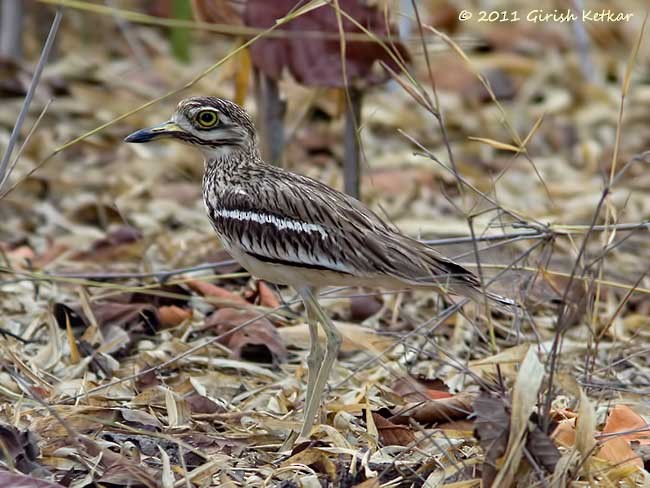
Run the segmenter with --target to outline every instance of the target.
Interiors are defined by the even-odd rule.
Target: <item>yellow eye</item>
[[[199,125],[203,128],[210,128],[215,126],[218,122],[218,117],[215,111],[211,110],[203,110],[198,113],[195,119]]]

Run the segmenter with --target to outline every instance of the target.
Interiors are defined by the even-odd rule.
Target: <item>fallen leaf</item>
[[[19,471],[26,474],[32,474],[38,477],[43,477],[49,475],[48,470],[37,462],[39,454],[39,449],[35,435],[29,430],[20,430],[13,426],[6,424],[0,424],[0,460],[4,460],[6,464],[14,466]]]
[[[277,28],[276,31],[288,31],[294,34],[283,38],[263,37],[250,47],[253,65],[269,78],[280,79],[285,69],[301,84],[311,86],[343,87],[349,83],[356,85],[360,83],[371,84],[383,81],[387,77],[375,74],[372,69],[376,61],[383,61],[393,69],[398,69],[397,63],[384,49],[389,49],[397,56],[408,61],[408,52],[401,43],[393,41],[382,46],[376,43],[345,40],[345,80],[343,74],[339,33],[339,20],[333,7],[325,5],[298,16],[290,22]],[[245,25],[262,29],[268,28],[287,15],[296,5],[296,0],[247,0],[244,14]],[[339,0],[340,8],[366,28],[381,36],[394,35],[396,29],[385,21],[384,9],[356,0]],[[342,30],[348,33],[363,33],[347,17],[341,16]],[[300,31],[316,31],[333,34],[334,38],[308,37],[299,35]]]
[[[220,24],[239,25],[242,23],[242,12],[243,6],[241,2],[229,0],[191,0],[194,16],[200,21]]]
[[[520,366],[512,392],[509,436],[503,468],[498,474],[494,482],[499,486],[510,486],[515,478],[517,469],[523,457],[523,445],[530,430],[530,418],[537,405],[538,393],[544,377],[544,368],[535,350],[532,346],[527,352]],[[538,436],[537,442],[543,442],[543,436]]]
[[[284,461],[280,464],[283,467],[294,465],[303,465],[313,467],[316,471],[327,475],[330,480],[335,483],[337,478],[337,468],[335,463],[330,458],[331,454],[315,447],[310,447],[301,450]]]
[[[188,395],[185,399],[190,409],[193,414],[207,414],[222,413],[226,411],[224,408],[212,400],[206,397],[196,393]]]
[[[609,461],[616,465],[624,464],[643,467],[643,461],[639,455],[635,453],[631,446],[631,442],[637,443],[641,445],[650,445],[650,427],[646,421],[629,407],[625,405],[619,404],[610,409],[605,425],[602,431],[603,437],[603,442],[597,454],[598,457]],[[612,435],[617,433],[621,435]]]
[[[242,310],[231,308],[222,308],[211,315],[206,321],[205,328],[214,328],[217,335],[224,336],[219,340],[232,351],[233,357],[258,362],[282,362],[286,360],[287,351],[275,326],[259,312],[251,310]]]
[[[552,435],[552,438],[559,444],[564,447],[571,447],[575,444],[576,438],[575,423],[575,419],[570,419],[559,422]]]
[[[187,286],[194,291],[205,297],[213,297],[223,301],[225,303],[245,305],[249,305],[249,303],[240,296],[233,293],[225,289],[204,281],[198,280],[191,280],[186,282]]]
[[[341,348],[341,352],[346,353],[360,350],[367,351],[376,354],[382,353],[393,345],[395,341],[393,337],[379,334],[370,328],[346,322],[340,322],[336,321],[335,325],[343,337]],[[298,325],[278,328],[278,332],[284,343],[290,346],[297,347],[303,349],[309,349],[310,339],[308,324],[304,323]],[[319,339],[323,344],[325,341],[325,334],[319,326]]]
[[[397,394],[402,397],[405,402],[418,402],[427,401],[433,399],[449,398],[453,396],[442,381],[437,379],[431,380],[416,378],[409,376],[402,376],[395,381],[392,386],[392,390]]]
[[[72,257],[71,259],[98,262],[112,261],[118,259],[122,260],[126,257],[132,256],[141,257],[142,245],[142,235],[139,230],[129,226],[122,225],[110,231],[104,238],[96,240],[88,250],[76,253]]]
[[[561,456],[560,452],[551,439],[538,425],[534,425],[536,426],[528,433],[525,446],[526,449],[536,462],[549,473],[553,473]]]
[[[352,488],[380,488],[381,484],[379,476],[374,478],[370,478],[360,483],[354,485]]]
[[[36,256],[34,252],[30,247],[25,245],[21,245],[9,251],[7,254],[12,264],[13,265],[22,269],[25,264],[34,260]]]
[[[602,434],[606,434],[621,433],[621,437],[629,441],[633,441],[642,444],[650,444],[650,425],[638,414],[626,405],[620,404],[610,409]]]
[[[350,320],[357,322],[361,322],[374,315],[382,309],[382,302],[377,296],[371,295],[366,295],[364,296],[352,296],[350,299]]]
[[[628,441],[622,437],[615,437],[604,442],[598,451],[597,457],[609,461],[614,465],[629,465],[636,466],[640,468],[644,466],[643,461],[632,449]]]
[[[473,405],[476,416],[474,434],[483,450],[485,458],[482,478],[483,486],[491,486],[497,474],[497,460],[505,454],[508,442],[510,427],[510,407],[508,402],[497,393],[482,390]]]
[[[423,402],[415,402],[399,408],[394,411],[391,420],[398,424],[407,423],[409,418],[416,420],[418,422],[427,424],[448,422],[452,420],[465,419],[473,412],[472,404],[474,403],[477,396],[476,392],[464,391],[452,396],[435,400],[430,400]]]
[[[0,485],[5,487],[18,488],[64,488],[61,484],[39,479],[23,474],[4,471],[0,471]]]
[[[186,320],[190,319],[192,316],[192,310],[179,307],[175,305],[171,305],[169,306],[162,306],[158,308],[159,319],[162,326],[171,327],[177,326]]]
[[[378,413],[372,412],[373,420],[379,433],[379,440],[383,446],[395,445],[402,446],[407,446],[412,445],[415,441],[415,436],[410,427],[396,424],[385,418]]]
[[[257,292],[259,300],[259,305],[265,307],[273,309],[279,308],[281,304],[273,290],[262,280],[257,280]]]

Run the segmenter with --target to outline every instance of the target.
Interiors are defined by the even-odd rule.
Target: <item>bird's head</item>
[[[171,120],[156,126],[136,131],[125,138],[125,142],[134,143],[143,143],[165,138],[176,139],[197,148],[203,152],[207,159],[219,159],[257,151],[255,129],[251,118],[243,108],[231,101],[214,97],[191,97],[180,102]]]

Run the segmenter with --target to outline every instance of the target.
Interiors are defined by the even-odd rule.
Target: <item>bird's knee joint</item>
[[[320,349],[313,349],[307,357],[307,363],[310,368],[314,367],[318,367],[322,361],[324,356],[324,352],[323,350],[319,348]]]
[[[329,342],[333,347],[337,349],[341,347],[342,341],[342,335],[339,331],[335,329],[330,335]]]

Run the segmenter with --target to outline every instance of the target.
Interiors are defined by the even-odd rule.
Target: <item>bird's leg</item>
[[[311,312],[318,320],[322,326],[326,336],[326,346],[325,353],[322,357],[321,363],[313,385],[309,393],[312,395],[307,397],[306,402],[303,425],[301,432],[301,436],[305,437],[309,436],[314,420],[317,411],[321,403],[323,393],[333,365],[337,357],[342,338],[340,333],[320,306],[315,296],[310,289],[306,289],[302,294],[306,307],[311,308]],[[309,377],[312,378],[312,372],[310,371]]]
[[[305,414],[302,431],[302,435],[307,435],[311,429],[315,415],[318,410],[319,402],[317,403],[313,415],[308,407],[312,398],[315,384],[324,356],[324,350],[321,346],[318,335],[318,322],[312,308],[307,301],[303,298],[307,315],[310,337],[310,351],[307,358],[308,376],[304,410]],[[313,297],[317,295],[317,291],[313,289],[309,291]]]

